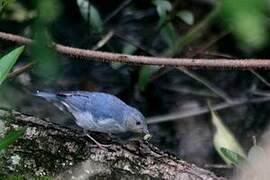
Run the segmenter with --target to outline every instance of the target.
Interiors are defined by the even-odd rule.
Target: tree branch
[[[225,179],[216,177],[213,173],[183,161],[167,153],[162,152],[157,148],[150,144],[142,142],[135,142],[122,145],[118,143],[114,143],[105,150],[97,147],[93,147],[92,141],[82,135],[76,131],[61,127],[36,117],[27,115],[14,111],[0,110],[0,122],[4,120],[4,133],[18,127],[27,127],[25,135],[9,148],[0,155],[6,158],[0,159],[0,179],[3,175],[9,176],[16,172],[21,175],[40,176],[52,176],[56,179],[98,179],[102,177],[106,179],[170,179],[193,180],[223,180]],[[99,140],[104,141],[106,136],[98,134],[90,133]],[[16,164],[12,164],[14,157],[17,159]]]
[[[208,59],[183,58],[169,58],[155,57],[132,55],[127,55],[118,53],[114,53],[81,49],[67,46],[59,44],[54,44],[55,50],[60,53],[67,55],[85,59],[95,59],[99,61],[117,62],[130,63],[135,65],[138,64],[152,65],[167,66],[176,66],[190,68],[213,68],[234,69],[270,69],[270,60],[268,59]],[[4,32],[0,32],[0,39],[14,42],[20,44],[29,45],[34,44],[32,40],[24,37]]]

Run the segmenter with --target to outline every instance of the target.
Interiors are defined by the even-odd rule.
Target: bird
[[[55,93],[51,92],[41,91],[38,90],[34,95],[42,98],[53,104],[62,111],[66,111],[70,113],[74,118],[76,124],[83,129],[86,134],[94,143],[100,147],[105,147],[106,145],[100,143],[88,134],[87,131],[99,132],[104,133],[111,135],[123,135],[129,137],[137,136],[147,140],[151,138],[147,125],[145,118],[141,112],[135,108],[128,105],[116,96],[107,93],[101,92],[75,91],[59,92]]]

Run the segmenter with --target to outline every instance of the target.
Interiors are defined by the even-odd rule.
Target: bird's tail
[[[63,104],[61,100],[56,94],[48,92],[42,91],[35,91],[37,92],[33,94],[33,95],[43,98],[47,101],[51,103],[61,110],[62,111],[66,110],[65,109],[65,106]]]
[[[44,98],[45,99],[50,102],[53,102],[58,100],[57,96],[53,93],[42,91],[38,91],[40,90],[36,91],[37,92],[33,93],[33,95]]]

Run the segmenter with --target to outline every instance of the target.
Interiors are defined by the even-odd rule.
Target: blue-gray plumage
[[[126,104],[118,98],[112,95],[105,93],[97,92],[75,91],[53,94],[55,93],[51,93],[38,91],[36,95],[44,98],[55,105],[61,110],[66,110],[74,116],[76,124],[86,130],[114,134],[135,133],[143,135],[149,135],[148,129],[145,120],[144,116],[136,109]]]

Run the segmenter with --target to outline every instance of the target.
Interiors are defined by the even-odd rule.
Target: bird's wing
[[[85,112],[86,111],[85,106],[86,102],[87,104],[87,99],[85,97],[81,96],[74,95],[71,93],[57,93],[57,96],[59,100],[67,109],[67,110],[71,112],[71,113],[77,111]]]
[[[125,110],[126,106],[122,101],[117,98],[113,96],[102,93],[101,93],[100,93],[78,92],[80,93],[64,93],[58,94],[59,97],[61,97],[61,101],[71,113],[80,111],[81,112],[88,112],[92,114],[95,121],[102,121],[105,119],[112,119],[116,121],[116,123],[121,124],[123,120],[123,113]]]
[[[111,118],[106,118],[108,119],[102,119],[97,121],[97,128],[99,132],[103,132],[115,134],[126,132],[126,131],[125,127],[116,120]]]

